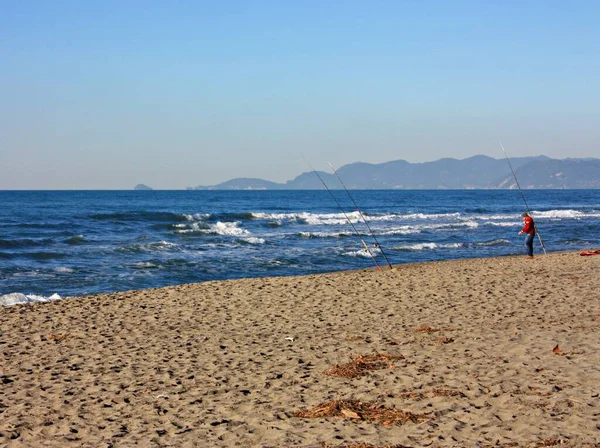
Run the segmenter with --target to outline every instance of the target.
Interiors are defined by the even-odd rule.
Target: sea
[[[235,278],[300,275],[380,267],[416,262],[524,254],[521,214],[525,210],[531,211],[547,252],[574,251],[600,247],[600,190],[523,190],[523,197],[518,190],[343,190],[287,191],[0,191],[0,305],[46,301],[69,297]],[[535,253],[542,254],[540,240],[535,241]]]

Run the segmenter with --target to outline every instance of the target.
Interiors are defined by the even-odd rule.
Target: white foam
[[[57,267],[53,270],[56,272],[61,273],[72,273],[75,271],[71,268],[65,267]]]
[[[498,222],[488,221],[490,222],[486,222],[485,225],[503,227],[513,227],[521,225],[521,223],[517,222]]]
[[[296,220],[296,213],[270,213],[254,212],[250,214],[254,219],[263,220],[278,220],[276,221],[285,220]]]
[[[239,236],[250,235],[250,232],[248,230],[240,228],[238,222],[219,222],[210,227],[209,231],[214,232],[217,234],[227,236]]]
[[[11,293],[0,296],[0,306],[9,306],[18,304],[33,303],[47,302],[62,299],[62,297],[55,293],[52,296],[46,297],[35,295],[27,295],[20,293]]]
[[[299,232],[299,236],[310,239],[313,238],[340,238],[340,237],[356,235],[354,232],[345,231],[337,232],[306,232],[302,231],[304,232]],[[365,236],[367,235],[362,235]]]
[[[347,224],[349,219],[353,224],[361,221],[360,213],[357,211],[352,212],[342,213],[328,213],[318,214],[305,212],[299,213],[260,213],[258,212],[252,213],[253,218],[257,219],[270,220],[279,222],[284,221],[293,221],[305,223],[311,225],[340,225]]]
[[[341,225],[346,224],[350,221],[354,224],[359,222],[361,218],[359,213],[357,211],[351,212],[345,214],[341,213],[325,214],[318,214],[304,213],[300,214],[299,219],[308,224],[313,225]]]
[[[159,266],[154,263],[150,262],[137,262],[132,264],[133,267],[139,269],[158,268]]]
[[[210,227],[206,223],[202,222],[194,222],[191,224],[177,224],[175,227],[181,230],[176,230],[176,233],[184,234],[189,233],[209,233]]]
[[[387,214],[385,215],[370,215],[368,216],[364,215],[366,221],[393,221],[398,219],[400,215],[394,214]]]
[[[500,220],[515,219],[515,217],[519,215],[517,214],[512,213],[514,214],[494,215],[476,215],[471,217],[470,219],[485,220],[483,221],[492,220]]]
[[[460,218],[462,213],[456,212],[454,213],[447,213],[433,214],[415,213],[404,215],[397,215],[402,218],[428,220],[432,219],[449,218]]]
[[[450,223],[438,224],[434,224],[418,226],[417,228],[430,230],[458,228],[462,227],[475,228],[479,227],[479,223],[475,221],[461,221],[463,222]]]
[[[397,250],[419,251],[423,250],[444,249],[453,249],[465,247],[465,243],[450,243],[446,244],[428,243],[417,243],[417,244],[393,247],[392,249]]]
[[[368,250],[364,248],[361,249],[356,251],[351,251],[343,254],[347,256],[358,257],[371,258],[382,253],[380,249],[378,248],[373,247]]]
[[[394,250],[403,250],[418,251],[428,249],[434,249],[439,247],[438,244],[434,243],[419,243],[417,244],[393,247]]]
[[[187,228],[175,231],[178,233],[196,233],[213,235],[234,236],[243,236],[250,235],[249,231],[239,227],[240,222],[222,222],[220,221],[210,225],[203,223],[195,222],[190,226],[186,226]]]
[[[445,248],[460,248],[465,247],[465,244],[463,243],[448,243],[450,244],[445,244],[440,246],[440,247]]]
[[[244,241],[251,244],[263,244],[265,243],[265,239],[256,237],[248,237],[241,239]]]
[[[587,214],[576,210],[570,209],[568,210],[560,210],[538,211],[532,211],[531,214],[534,218],[540,218],[555,219],[559,218],[562,219],[579,219],[589,217],[599,217],[600,214],[593,214],[595,213]]]
[[[197,214],[185,214],[183,215],[186,220],[191,221],[201,221],[205,219],[210,217],[212,215],[208,214],[204,213],[205,214],[199,213],[195,213]]]
[[[475,243],[476,246],[490,246],[499,245],[510,244],[510,241],[505,239],[496,239],[494,240],[485,242]]]
[[[165,241],[163,239],[163,241],[152,243],[149,244],[150,247],[157,248],[175,248],[180,246],[176,243]]]
[[[399,235],[416,234],[421,232],[422,231],[418,228],[414,226],[399,226],[401,227],[394,228],[379,232],[380,235]]]

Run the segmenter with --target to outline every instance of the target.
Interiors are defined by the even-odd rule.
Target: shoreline
[[[558,252],[527,259],[523,255],[407,263],[379,270],[374,268],[309,275],[225,280],[69,298],[45,303],[0,307],[1,332],[0,441],[8,446],[133,446],[236,446],[295,447],[365,443],[381,446],[399,443],[410,446],[464,446],[479,442],[486,446],[529,446],[543,440],[564,440],[563,446],[592,446],[600,440],[600,429],[595,421],[600,413],[600,340],[600,294],[596,286],[600,257],[583,257],[575,252]],[[295,413],[329,401],[350,399],[426,415],[427,421],[383,424],[367,421],[363,414],[343,417],[300,418]],[[328,369],[374,353],[403,357],[354,379],[323,374]]]
[[[371,266],[362,268],[353,268],[345,270],[304,274],[296,274],[273,276],[241,277],[235,278],[206,280],[206,281],[179,284],[118,291],[100,292],[80,295],[64,296],[54,293],[49,296],[42,296],[38,294],[27,294],[19,292],[6,293],[0,296],[0,298],[9,298],[8,303],[0,302],[0,308],[4,306],[24,305],[28,305],[48,303],[56,301],[60,301],[118,294],[124,294],[137,293],[149,290],[159,290],[165,288],[172,288],[189,285],[200,285],[212,282],[223,282],[270,278],[288,278],[340,274],[354,272],[385,270],[391,269],[386,264],[382,264],[379,268],[375,266]],[[516,258],[522,256],[522,254],[503,254],[505,255],[445,259],[422,261],[394,264],[392,269],[400,268],[404,266],[411,265],[451,262],[468,260]],[[564,254],[575,253],[579,254],[583,251],[598,251],[600,249],[584,248],[573,251],[562,251],[550,252],[547,254]],[[535,254],[535,258],[544,257],[543,253]],[[14,300],[10,300],[10,296],[14,296]]]

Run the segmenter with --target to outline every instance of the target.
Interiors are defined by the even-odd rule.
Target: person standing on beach
[[[535,235],[535,224],[532,217],[526,212],[521,214],[524,224],[524,226],[519,233],[519,235],[526,234],[525,245],[527,249],[529,258],[533,258],[533,243]]]

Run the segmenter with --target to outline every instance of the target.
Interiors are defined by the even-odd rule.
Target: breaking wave
[[[0,295],[0,306],[7,306],[19,304],[36,303],[53,301],[62,299],[62,297],[57,294],[54,294],[48,297],[41,296],[37,295],[26,295],[22,293],[9,293],[11,294]]]

